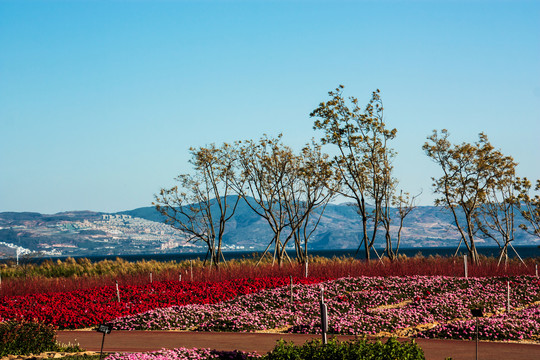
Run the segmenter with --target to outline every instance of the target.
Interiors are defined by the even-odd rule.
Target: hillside
[[[188,242],[185,236],[164,223],[161,215],[152,207],[143,207],[113,214],[86,211],[78,212],[64,212],[51,215],[27,212],[8,212],[0,213],[0,257],[14,256],[17,247],[21,253],[39,251],[51,255],[70,255],[75,256],[132,254],[205,251],[204,244]],[[458,234],[454,227],[451,214],[448,210],[431,206],[419,206],[411,212],[405,221],[402,233],[401,247],[420,247],[453,246],[457,244]],[[347,204],[329,204],[320,223],[309,244],[309,248],[316,250],[357,248],[361,236],[361,221],[354,207]],[[264,249],[273,236],[267,222],[251,210],[247,204],[241,201],[234,216],[228,224],[224,238],[225,250],[257,250]],[[540,245],[539,239],[531,236],[517,228],[515,245]],[[380,247],[384,245],[383,232],[379,230],[376,243]],[[478,240],[478,245],[496,245],[493,241]],[[398,222],[392,226],[393,234],[397,233]],[[516,225],[522,222],[522,218],[516,218]]]

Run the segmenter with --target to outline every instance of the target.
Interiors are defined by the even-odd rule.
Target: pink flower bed
[[[421,337],[470,338],[471,307],[482,305],[486,312],[496,312],[504,309],[506,302],[506,278],[478,278],[466,280],[462,278],[417,276],[413,277],[376,277],[344,278],[317,284],[296,284],[294,290],[293,302],[291,302],[289,286],[270,289],[214,304],[194,304],[152,310],[147,312],[116,319],[114,323],[116,328],[129,330],[142,329],[187,329],[207,331],[253,331],[279,328],[286,331],[302,333],[320,333],[320,320],[319,309],[320,287],[324,287],[329,314],[330,334],[372,335],[384,332],[397,334],[423,324],[438,323],[442,325],[415,335]],[[487,330],[481,333],[481,338],[514,340],[529,339],[540,332],[540,318],[538,314],[538,305],[530,306],[540,299],[540,281],[531,277],[513,277],[511,281],[511,308],[526,306],[524,310],[513,310],[509,314],[497,315],[483,320]],[[411,329],[410,336],[416,332]]]

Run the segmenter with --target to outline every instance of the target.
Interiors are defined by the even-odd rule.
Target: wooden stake
[[[324,301],[324,289],[325,288],[321,287],[321,298],[320,302],[321,316],[321,320],[322,340],[323,344],[327,344],[328,319],[327,310],[327,306]]]
[[[118,282],[117,280],[116,282],[116,286],[117,298],[119,303],[121,302],[120,297]]]
[[[291,274],[290,276],[290,301],[292,305],[293,302],[293,279]]]
[[[153,281],[152,276],[152,272],[150,272],[150,283],[154,282]]]
[[[464,268],[465,278],[467,279],[468,277],[467,256],[468,255],[465,255],[463,256],[464,260]]]
[[[193,281],[193,271],[192,260],[190,260],[190,267],[191,277],[191,281]]]
[[[506,309],[507,313],[510,312],[510,285],[508,280],[507,283],[507,304]]]

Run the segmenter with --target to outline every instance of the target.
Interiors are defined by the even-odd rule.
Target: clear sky
[[[519,162],[518,175],[540,179],[540,1],[256,1],[48,1],[0,0],[0,211],[33,211],[48,213],[71,210],[118,211],[151,205],[154,193],[171,184],[178,173],[190,172],[188,148],[282,133],[286,142],[296,149],[317,134],[308,115],[339,84],[345,85],[345,95],[353,95],[366,104],[373,90],[380,88],[388,126],[397,128],[395,173],[406,191],[417,192],[423,188],[421,204],[432,204],[431,177],[440,173],[420,148],[433,129],[448,128],[453,142],[476,141],[478,132],[485,131],[494,145]]]

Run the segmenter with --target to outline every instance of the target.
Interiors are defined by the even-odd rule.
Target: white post
[[[308,276],[308,261],[306,257],[305,266],[305,278],[309,277]]]
[[[153,279],[152,272],[150,272],[150,283],[153,283]]]
[[[191,277],[191,281],[193,281],[193,273],[192,260],[190,260],[190,267]]]
[[[506,308],[507,313],[510,312],[510,285],[508,280],[507,283],[507,304]]]
[[[463,256],[464,262],[464,270],[466,280],[468,278],[468,274],[467,259],[467,255],[465,255]]]
[[[182,280],[182,276],[180,272],[179,277],[179,282],[183,281]]]
[[[16,251],[16,264],[18,267],[19,263],[19,258],[20,250],[17,246]]]
[[[291,274],[290,276],[290,299],[292,305],[293,302],[293,278]]]
[[[118,302],[121,302],[120,297],[118,282],[117,280],[116,283],[116,289]]]
[[[325,288],[321,287],[321,298],[320,302],[321,314],[321,322],[322,338],[323,344],[327,344],[328,319],[327,310],[327,306],[324,301],[324,289]]]
[[[536,278],[538,278],[539,277],[538,272],[538,266],[539,265],[535,264],[535,268]]]

